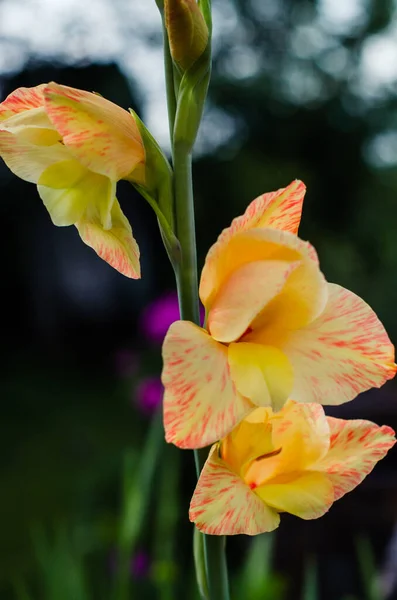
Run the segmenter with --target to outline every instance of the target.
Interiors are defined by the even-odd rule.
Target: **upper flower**
[[[360,420],[348,421],[325,416],[323,408],[316,404],[298,404],[289,400],[278,414],[274,414],[271,408],[259,408],[252,412],[235,430],[219,443],[214,445],[201,474],[190,505],[190,518],[200,530],[207,534],[225,535],[242,534],[253,535],[274,530],[279,524],[281,512],[287,512],[305,519],[313,519],[322,516],[334,502],[356,487],[395,443],[394,431],[388,426],[380,427],[368,421]]]
[[[200,282],[200,297],[206,309],[206,330],[186,321],[178,321],[171,326],[164,342],[164,420],[167,440],[181,447],[192,448],[203,447],[227,435],[238,422],[256,406],[271,406],[278,411],[289,397],[300,402],[318,402],[322,404],[339,404],[352,399],[361,391],[381,385],[395,374],[394,349],[382,325],[368,305],[353,293],[337,285],[327,283],[321,273],[314,248],[297,237],[305,188],[302,182],[295,181],[286,188],[259,197],[251,203],[244,215],[235,219],[230,227],[224,230],[207,255]]]
[[[39,193],[55,225],[63,226],[75,224],[84,242],[90,246],[106,261],[123,274],[136,278],[140,276],[139,251],[128,221],[124,215],[116,198],[116,182],[122,178],[143,183],[145,153],[140,133],[133,117],[125,110],[96,94],[60,85],[50,83],[31,88],[20,88],[8,96],[0,106],[0,154],[10,169],[22,179],[37,184]]]

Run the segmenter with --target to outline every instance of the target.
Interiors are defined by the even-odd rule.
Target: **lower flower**
[[[318,518],[328,511],[332,503],[357,486],[395,443],[394,431],[388,426],[380,426],[365,420],[346,420],[327,417],[319,404],[302,404],[289,400],[281,411],[275,414],[271,408],[257,408],[225,438],[213,446],[203,469],[191,502],[190,518],[203,533],[217,535],[228,535],[241,534],[253,535],[274,530],[279,525],[280,513],[287,512],[305,519]]]

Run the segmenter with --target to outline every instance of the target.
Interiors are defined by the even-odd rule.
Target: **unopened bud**
[[[187,70],[203,53],[207,45],[209,36],[208,28],[202,13],[196,1],[197,0],[165,0],[164,4],[165,20],[168,33],[171,54],[173,59],[182,70]]]

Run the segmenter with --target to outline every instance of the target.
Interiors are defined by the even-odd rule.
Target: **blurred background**
[[[0,598],[6,600],[168,600],[197,599],[192,558],[192,528],[186,516],[195,480],[193,455],[157,442],[161,419],[160,347],[168,325],[179,317],[172,275],[151,209],[125,181],[119,184],[118,195],[142,251],[142,280],[132,282],[114,271],[81,242],[75,228],[54,228],[33,186],[16,178],[0,163],[2,296],[0,479]],[[376,310],[395,343],[397,339],[397,33],[397,2],[393,0],[214,0],[214,69],[208,104],[198,143],[194,168],[199,265],[219,233],[255,197],[301,178],[308,187],[300,236],[316,245],[326,278],[357,292]],[[16,88],[51,81],[98,92],[124,107],[134,107],[165,149],[169,148],[164,89],[161,26],[154,0],[0,0],[0,101]],[[395,448],[356,491],[336,503],[325,517],[308,523],[285,515],[275,536],[239,537],[227,541],[234,600],[376,600],[397,598],[397,452]],[[369,392],[331,413],[336,416],[368,419],[397,428],[397,384],[390,382],[383,389]]]

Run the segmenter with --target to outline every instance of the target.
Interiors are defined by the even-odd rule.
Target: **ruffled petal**
[[[251,202],[243,215],[234,219],[230,227],[223,230],[218,239],[217,243],[221,244],[228,243],[233,236],[240,231],[255,228],[263,228],[268,227],[297,234],[299,227],[306,187],[302,181],[295,180],[286,187],[273,192],[263,194]]]
[[[14,115],[43,106],[44,102],[43,91],[47,84],[40,84],[39,86],[28,88],[23,87],[19,88],[7,96],[7,97],[0,105],[0,122]]]
[[[220,251],[212,248],[208,253],[202,273],[200,284],[200,297],[208,313],[227,280],[239,269],[252,262],[267,261],[284,261],[289,263],[298,261],[302,262],[301,271],[297,278],[296,284],[303,292],[305,297],[309,296],[304,290],[310,293],[310,314],[316,316],[323,310],[326,303],[326,287],[323,276],[318,267],[317,255],[310,244],[301,240],[296,236],[290,233],[267,228],[268,229],[253,229],[246,231],[242,231],[233,236],[228,244],[221,247]],[[307,278],[306,272],[309,268],[310,272],[307,283],[303,283]]]
[[[288,398],[293,386],[294,375],[291,365],[283,352],[274,347],[251,343],[238,342],[230,344],[228,351],[228,357],[232,379],[239,393],[249,399],[257,406],[271,406],[276,410],[280,410]]]
[[[226,347],[212,339],[205,330],[187,321],[177,321],[171,325],[164,341],[163,350],[164,365],[162,379],[165,390],[164,397],[164,421],[166,440],[182,448],[197,448],[204,447],[226,436],[231,430],[252,408],[252,404],[238,393],[231,379]]]
[[[38,183],[40,177],[45,170],[52,165],[60,161],[64,161],[71,158],[71,154],[61,143],[49,146],[44,145],[38,146],[21,139],[20,136],[0,128],[0,155],[10,170],[17,176],[26,181],[33,183]]]
[[[250,464],[244,475],[245,481],[258,487],[277,476],[281,475],[294,474],[311,469],[313,464],[326,455],[329,449],[330,441],[330,432],[328,422],[321,405],[315,404],[301,404],[288,400],[280,412],[271,419],[271,443],[272,451],[260,453],[258,458]],[[257,429],[263,431],[262,435],[267,432],[263,429]]]
[[[298,229],[301,215],[303,199],[306,191],[305,185],[300,180],[295,180],[287,187],[260,196],[250,204],[243,215],[234,219],[230,227],[226,228],[220,235],[217,241],[210,249],[207,255],[200,283],[200,295],[202,302],[206,305],[216,293],[218,275],[218,271],[222,272],[222,266],[218,269],[218,264],[224,262],[221,258],[228,255],[228,248],[234,237],[242,232],[257,228],[268,228],[280,230],[296,234]],[[239,255],[244,259],[244,253]],[[314,251],[313,257],[317,256]]]
[[[242,336],[251,323],[271,300],[280,293],[290,275],[299,265],[299,261],[290,263],[285,261],[269,260],[267,261],[257,261],[245,264],[234,272],[222,287],[211,308],[207,322],[209,331],[214,339],[223,342],[230,342],[236,340]]]
[[[189,518],[203,533],[213,535],[234,535],[239,534],[254,535],[266,532],[272,531],[278,527],[280,518],[277,512],[266,506],[256,494],[244,483],[240,477],[231,471],[219,457],[217,444],[212,449],[202,471],[190,504]]]
[[[138,164],[143,162],[145,154],[141,137],[133,117],[124,109],[94,93],[59,85],[55,83],[50,83],[44,88],[45,107],[48,115],[56,129],[61,133],[65,144],[86,167],[115,181],[124,178],[132,172]]]
[[[394,362],[394,349],[383,326],[371,308],[361,299],[351,292],[335,284],[328,284],[329,299],[325,310],[317,319],[304,329],[292,333],[283,346],[283,350],[293,365],[295,374],[292,398],[300,402],[317,402],[323,404],[339,404],[351,400],[361,392],[373,387],[380,387],[385,381],[394,377],[396,370]]]
[[[287,512],[306,520],[318,518],[325,514],[328,511],[334,500],[333,486],[326,474],[318,472],[305,472],[297,477],[280,475],[278,478],[255,489],[255,493],[269,506],[278,511],[283,512]]]
[[[129,222],[123,213],[117,200],[114,195],[115,188],[115,184],[110,181],[113,191],[113,199],[110,215],[110,227],[106,230],[102,224],[102,217],[97,210],[87,211],[79,221],[75,224],[83,242],[95,250],[99,257],[125,276],[134,279],[139,279],[140,275],[139,248],[133,236],[131,227]],[[103,213],[105,213],[106,205],[104,205]]]
[[[331,434],[331,442],[330,449],[326,456],[316,465],[316,469],[324,471],[334,486],[335,501],[359,485],[362,481],[372,470],[378,461],[383,458],[396,442],[395,433],[390,427],[386,426],[381,427],[371,422],[363,420],[353,420],[349,421],[328,417]]]

